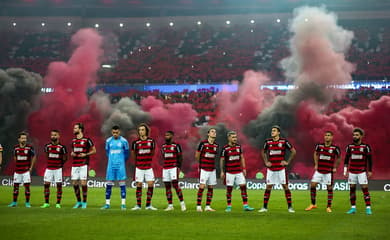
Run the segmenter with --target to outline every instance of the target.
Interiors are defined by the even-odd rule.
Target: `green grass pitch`
[[[226,206],[225,189],[215,189],[212,206],[217,212],[195,212],[196,190],[183,190],[188,210],[182,213],[175,194],[174,201],[175,210],[171,212],[162,211],[166,206],[165,189],[160,188],[155,190],[152,203],[159,211],[149,211],[143,210],[135,212],[129,210],[135,203],[135,190],[127,188],[127,211],[120,211],[119,187],[114,187],[111,203],[113,208],[106,210],[99,209],[105,203],[104,188],[89,188],[88,209],[72,209],[75,199],[72,187],[64,188],[62,209],[54,208],[56,188],[51,188],[51,208],[47,209],[38,208],[43,204],[43,187],[32,187],[31,196],[32,209],[24,208],[24,190],[21,186],[17,208],[7,208],[12,198],[12,187],[4,187],[0,188],[0,239],[92,239],[96,240],[121,239],[211,239],[312,239],[389,239],[388,232],[388,224],[390,220],[390,193],[381,191],[371,191],[373,215],[367,217],[364,212],[364,204],[362,195],[359,190],[357,205],[358,213],[354,215],[349,215],[345,213],[349,208],[349,192],[334,191],[333,213],[326,213],[326,191],[317,191],[317,201],[318,209],[308,212],[303,210],[310,203],[309,191],[292,191],[293,203],[296,213],[288,213],[283,191],[274,190],[271,195],[268,213],[257,213],[262,204],[263,191],[248,190],[249,204],[257,210],[253,212],[243,212],[239,190],[233,190],[233,211],[229,213],[223,212]],[[143,203],[145,202],[146,190],[143,190]],[[204,204],[206,194],[203,195]]]

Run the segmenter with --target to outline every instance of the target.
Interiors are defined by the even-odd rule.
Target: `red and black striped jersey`
[[[372,160],[371,149],[369,145],[364,143],[362,143],[358,145],[353,144],[349,144],[346,149],[346,152],[345,161],[344,165],[348,166],[349,170],[349,172],[354,173],[359,173],[366,172],[367,170],[371,172],[372,170]]]
[[[180,161],[182,157],[182,150],[180,144],[173,142],[169,144],[166,143],[161,146],[161,152],[164,162],[163,168],[166,169],[168,169],[176,167],[180,167]]]
[[[276,141],[271,138],[265,140],[264,146],[264,150],[268,156],[268,160],[270,161],[272,165],[268,169],[275,171],[279,171],[285,169],[285,166],[282,166],[281,162],[285,160],[285,158],[286,150],[290,150],[294,147],[288,142],[288,140],[284,138],[280,138]]]
[[[134,152],[135,156],[135,166],[140,169],[148,169],[152,168],[152,161],[154,153],[155,147],[155,142],[152,138],[148,138],[145,140],[138,139],[132,142],[132,149],[130,149]]]
[[[44,151],[46,152],[47,156],[47,169],[51,169],[52,170],[62,168],[64,160],[64,157],[67,153],[66,147],[60,144],[55,144],[49,143],[45,145]]]
[[[199,164],[200,169],[202,169],[206,171],[213,171],[215,168],[215,162],[217,157],[218,151],[218,144],[214,142],[215,143],[209,143],[208,139],[201,141],[199,145],[197,150],[200,154],[200,166]]]
[[[235,146],[225,145],[222,149],[221,154],[221,158],[224,158],[225,172],[229,173],[234,174],[242,172],[241,160],[241,155],[243,152],[241,146],[238,144],[233,145]]]
[[[21,174],[19,173],[24,173],[29,171],[30,168],[32,163],[32,159],[35,155],[35,153],[34,149],[31,145],[27,144],[26,146],[22,147],[19,145],[15,145],[14,148],[14,156],[16,160],[16,163],[15,172]]]
[[[315,150],[316,153],[318,157],[318,162],[317,171],[324,174],[333,172],[332,171],[336,158],[340,156],[341,152],[339,147],[334,145],[326,146],[325,143],[320,143],[316,145]]]
[[[81,137],[83,138],[76,138],[72,139],[72,150],[75,154],[88,153],[94,145],[91,139],[86,137]],[[77,167],[87,165],[89,164],[89,156],[83,157],[74,156],[73,159],[72,165],[73,167]]]

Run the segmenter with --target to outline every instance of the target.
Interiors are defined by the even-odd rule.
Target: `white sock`
[[[126,199],[121,199],[121,204],[124,205],[126,204]]]
[[[106,204],[109,205],[110,205],[110,199],[106,199]]]

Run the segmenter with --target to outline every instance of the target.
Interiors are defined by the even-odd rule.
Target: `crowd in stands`
[[[260,70],[267,73],[273,81],[283,82],[284,78],[278,64],[281,59],[289,55],[288,42],[290,35],[285,24],[275,22],[274,24],[254,24],[213,27],[206,24],[178,28],[172,27],[153,29],[144,28],[132,31],[103,31],[105,56],[103,62],[115,66],[110,69],[102,69],[99,74],[99,82],[111,84],[134,83],[193,83],[226,82],[233,80],[240,80],[244,71],[248,69]],[[72,49],[69,45],[71,33],[59,32],[18,32],[2,32],[0,55],[0,68],[21,67],[45,75],[48,65],[51,61],[68,59]],[[390,30],[388,25],[369,21],[365,24],[349,21],[344,24],[346,29],[354,31],[355,37],[351,48],[347,55],[347,59],[357,65],[357,69],[353,76],[353,80],[383,80],[390,76]]]

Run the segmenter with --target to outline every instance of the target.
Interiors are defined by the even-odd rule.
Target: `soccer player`
[[[13,201],[7,206],[12,207],[17,207],[17,202],[19,191],[19,185],[24,183],[25,193],[25,207],[29,208],[31,207],[30,200],[30,190],[31,176],[30,174],[34,166],[36,159],[35,152],[33,146],[27,144],[27,133],[21,132],[18,136],[18,144],[14,148],[14,160],[16,163],[14,175],[14,182]]]
[[[87,176],[89,160],[89,156],[90,156],[96,153],[96,149],[91,139],[84,136],[84,125],[81,123],[76,123],[73,128],[73,132],[75,136],[72,140],[72,150],[71,155],[73,158],[71,174],[71,178],[73,185],[75,194],[77,201],[73,208],[81,208],[85,209],[87,206]],[[82,188],[83,201],[81,203],[80,190],[79,184],[81,184]]]
[[[200,142],[197,150],[195,154],[195,159],[199,162],[200,174],[200,183],[197,195],[197,205],[196,209],[199,213],[203,211],[201,205],[203,192],[207,184],[208,189],[206,202],[205,211],[216,211],[210,207],[213,195],[213,186],[217,184],[216,177],[216,173],[215,164],[217,156],[218,150],[219,145],[215,142],[216,140],[217,133],[215,128],[210,128],[208,131],[208,138]]]
[[[241,195],[243,203],[243,211],[252,211],[255,209],[248,205],[248,198],[247,193],[245,175],[246,177],[246,167],[245,160],[241,146],[237,142],[237,133],[233,131],[229,131],[227,135],[228,140],[228,144],[224,146],[221,152],[220,162],[221,170],[221,179],[225,179],[227,190],[226,194],[227,200],[227,207],[225,211],[230,213],[232,208],[231,203],[232,192],[234,184],[239,185],[241,190]]]
[[[366,206],[366,215],[372,215],[370,196],[368,188],[368,180],[372,175],[372,160],[371,149],[369,145],[361,141],[364,135],[364,131],[360,128],[355,128],[353,131],[353,143],[348,145],[346,149],[346,153],[344,165],[344,176],[348,178],[348,182],[350,186],[350,197],[351,209],[346,213],[351,214],[356,213],[356,184],[359,183],[361,187],[363,193]]]
[[[131,158],[135,160],[135,179],[137,188],[136,189],[136,199],[137,203],[131,210],[141,210],[142,190],[142,186],[144,179],[148,184],[146,205],[145,210],[158,210],[150,204],[153,196],[154,184],[155,179],[154,174],[152,167],[152,160],[154,155],[155,147],[155,141],[149,137],[150,133],[150,129],[148,125],[143,123],[138,126],[137,131],[139,138],[132,142],[131,154]]]
[[[313,155],[315,172],[312,178],[310,190],[311,196],[311,205],[304,210],[308,211],[317,208],[316,203],[316,187],[318,183],[322,183],[327,185],[328,197],[326,210],[328,213],[332,212],[331,206],[333,198],[333,175],[336,171],[340,163],[341,159],[340,147],[333,145],[333,133],[330,131],[326,131],[324,135],[324,143],[320,143],[316,145],[315,150]]]
[[[49,202],[50,190],[50,186],[51,182],[55,182],[57,189],[57,197],[56,208],[61,208],[62,188],[62,168],[64,163],[67,159],[67,151],[65,146],[61,144],[59,140],[60,138],[60,134],[58,130],[51,130],[50,136],[51,142],[45,145],[44,151],[46,152],[47,160],[47,167],[44,174],[44,195],[45,203],[40,208],[49,208],[50,206]]]
[[[174,209],[172,202],[172,195],[171,186],[173,185],[174,188],[180,201],[181,209],[182,211],[186,211],[186,206],[184,200],[182,191],[178,184],[178,173],[180,169],[183,159],[181,145],[173,141],[174,131],[167,131],[165,134],[165,142],[161,148],[161,153],[164,161],[163,170],[163,180],[166,190],[166,195],[168,203],[168,207],[164,211],[170,211]]]
[[[264,146],[262,150],[262,154],[264,162],[267,168],[266,185],[266,189],[264,195],[264,201],[263,206],[258,212],[268,212],[268,204],[271,193],[272,188],[274,184],[281,184],[285,192],[285,196],[287,201],[288,207],[288,212],[293,213],[295,212],[292,206],[292,202],[291,193],[288,187],[288,182],[287,173],[285,168],[289,165],[295,156],[296,152],[295,148],[291,145],[287,139],[280,137],[280,126],[274,125],[271,129],[271,138],[265,140]],[[286,150],[290,150],[290,155],[287,161],[285,159]]]
[[[126,172],[126,162],[129,156],[129,146],[128,142],[125,138],[120,135],[120,130],[119,126],[114,125],[111,130],[112,136],[106,140],[105,148],[108,161],[106,176],[107,183],[106,184],[106,203],[101,209],[110,209],[110,201],[112,189],[115,180],[119,182],[121,198],[121,209],[126,211],[126,181],[127,177]]]

